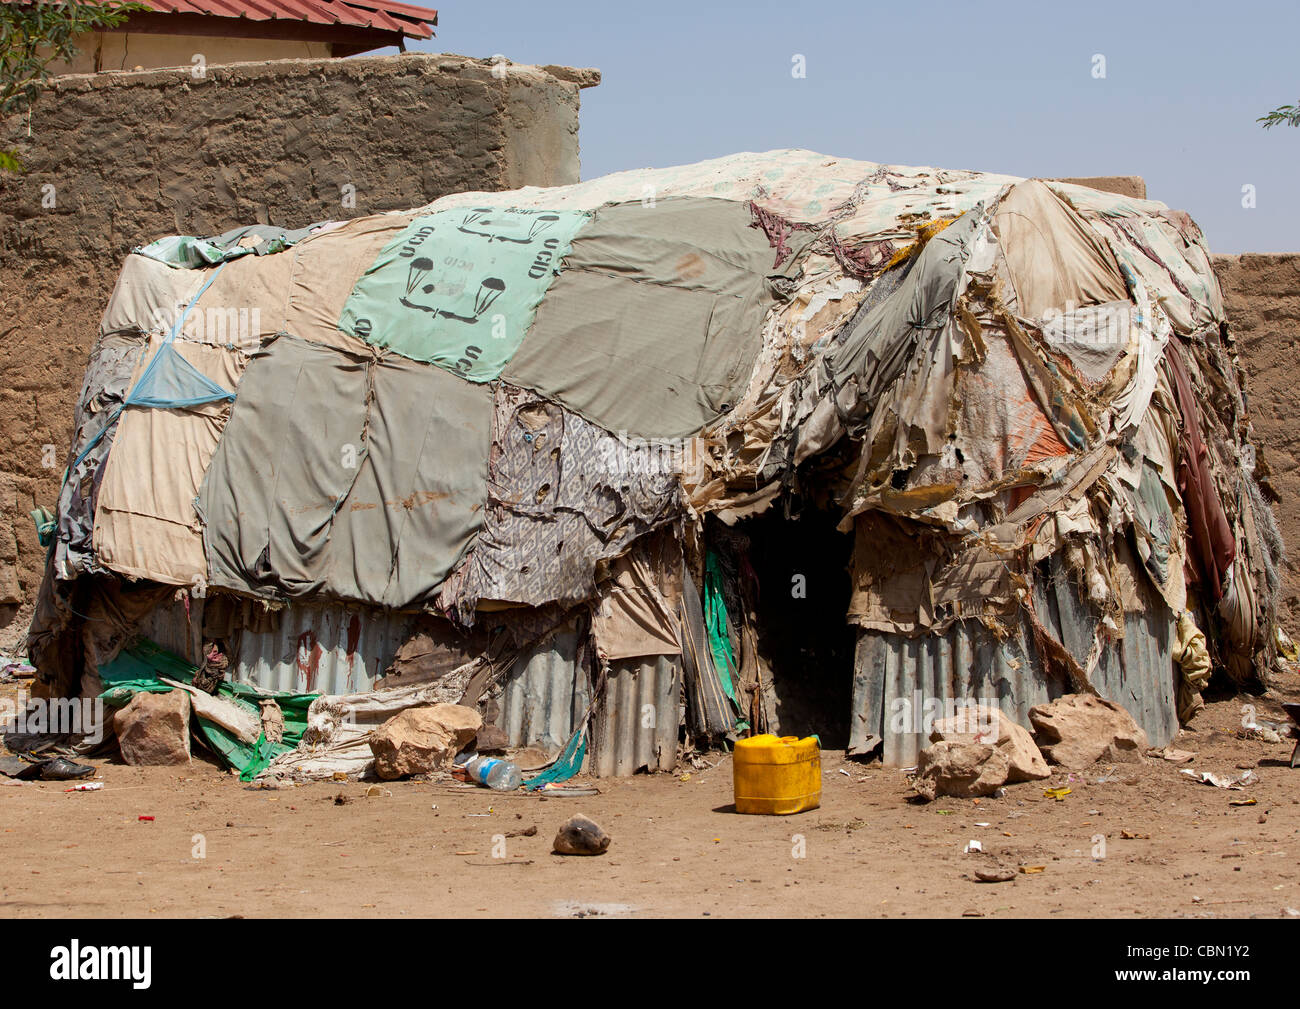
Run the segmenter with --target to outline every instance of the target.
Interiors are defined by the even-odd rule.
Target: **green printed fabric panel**
[[[417,361],[429,362],[470,381],[487,382],[497,378],[524,339],[538,305],[557,273],[575,235],[592,216],[587,212],[485,207],[442,211],[416,219],[386,246],[356,285],[343,308],[339,330]]]

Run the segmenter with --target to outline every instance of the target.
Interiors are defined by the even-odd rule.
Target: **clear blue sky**
[[[1300,4],[1288,3],[1018,2],[866,3],[838,0],[768,3],[688,2],[486,2],[419,0],[441,12],[437,40],[415,48],[477,56],[505,55],[516,62],[599,67],[604,83],[582,93],[581,144],[584,179],[627,168],[685,163],[743,150],[797,147],[877,162],[978,169],[1024,176],[1144,175],[1150,197],[1189,211],[1206,232],[1212,252],[1300,251],[1300,129],[1278,127],[1266,132],[1253,121],[1277,105],[1300,101]],[[806,78],[791,76],[793,54],[806,57]],[[1242,186],[1255,186],[1256,208],[1242,207]],[[1105,79],[1093,76],[1094,54],[1105,56]]]

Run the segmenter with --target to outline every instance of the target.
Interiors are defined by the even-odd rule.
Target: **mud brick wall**
[[[1288,553],[1280,608],[1284,627],[1293,638],[1300,634],[1300,345],[1300,253],[1258,254],[1216,255],[1212,260],[1223,290],[1227,317],[1247,380],[1248,405],[1269,483],[1281,500],[1273,506]]]
[[[27,169],[23,176],[0,178],[0,525],[0,630],[15,622],[38,585],[44,555],[26,512],[56,499],[85,362],[122,261],[132,248],[168,234],[210,235],[253,222],[289,226],[419,206],[451,192],[568,184],[579,180],[579,89],[599,83],[599,72],[561,67],[493,66],[487,61],[447,55],[408,54],[343,60],[292,60],[208,67],[202,80],[181,69],[56,78],[27,115],[0,121],[0,149],[17,149]],[[345,202],[345,186],[354,187],[354,205]]]

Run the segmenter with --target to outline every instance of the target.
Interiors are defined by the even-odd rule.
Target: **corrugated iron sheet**
[[[278,629],[258,633],[245,629],[239,634],[238,651],[232,664],[231,679],[278,691],[341,694],[368,691],[392,660],[398,648],[413,632],[416,615],[374,609],[297,603],[282,610]],[[158,608],[143,622],[141,633],[197,665],[201,648],[202,600],[191,598],[188,614],[182,602]]]
[[[504,678],[501,702],[501,727],[506,733],[512,746],[537,746],[553,754],[563,746],[580,720],[590,701],[590,685],[587,675],[576,667],[577,634],[573,631],[564,631],[522,656]]]
[[[231,678],[270,690],[340,694],[369,691],[404,641],[414,632],[415,615],[337,606],[295,604],[283,610],[277,630],[262,632],[242,630]],[[673,770],[682,715],[680,657],[660,656],[611,662],[605,698],[592,715],[590,741],[584,769],[598,776],[628,776],[642,769]],[[576,665],[577,634],[565,630],[522,656],[502,681],[501,725],[513,746],[537,746],[554,753],[564,745],[590,703],[592,685]],[[191,598],[188,610],[182,601],[156,608],[141,625],[141,634],[198,665],[202,645],[203,599]]]
[[[678,656],[655,656],[611,662],[605,696],[593,712],[584,771],[602,777],[631,775],[640,770],[670,770],[675,766],[681,717],[681,671]],[[575,668],[576,634],[564,631],[521,658],[503,681],[502,726],[512,745],[536,745],[555,753],[566,742],[589,704],[591,687],[586,675]]]
[[[592,717],[592,756],[588,763],[589,772],[600,777],[632,775],[641,769],[670,771],[675,767],[679,729],[682,721],[680,656],[653,656],[611,662],[605,694]]]
[[[157,607],[146,616],[139,628],[139,633],[194,665],[200,664],[203,620],[203,599],[191,596],[188,607],[181,601]]]
[[[1028,709],[1070,692],[1070,685],[1045,674],[1034,647],[1028,623],[1022,616],[1018,635],[1001,640],[976,620],[954,624],[946,634],[917,637],[862,631],[856,648],[850,752],[865,752],[883,738],[882,762],[892,766],[911,766],[928,742],[928,727],[935,719],[956,713],[957,705],[984,703],[994,705],[1028,728]],[[1101,695],[1124,706],[1145,731],[1152,746],[1164,746],[1178,730],[1172,645],[1174,637],[1174,617],[1154,593],[1145,592],[1146,611],[1128,614],[1123,639],[1103,651],[1091,678]],[[1097,620],[1059,566],[1054,563],[1052,578],[1035,584],[1035,607],[1040,619],[1077,659],[1088,654]]]

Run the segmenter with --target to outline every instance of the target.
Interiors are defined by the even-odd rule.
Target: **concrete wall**
[[[23,176],[0,178],[0,464],[0,629],[21,619],[18,604],[33,599],[44,557],[26,512],[55,501],[87,355],[123,259],[131,248],[168,234],[210,235],[255,222],[291,226],[418,206],[451,192],[565,184],[579,180],[579,88],[599,82],[599,72],[558,67],[492,67],[488,61],[443,55],[410,54],[342,60],[298,60],[210,67],[200,81],[183,69],[56,78],[27,117],[0,120],[0,149],[18,148],[27,169]],[[343,204],[344,186],[355,186],[355,207]]]
[[[1257,439],[1260,464],[1256,471],[1280,499],[1273,507],[1288,551],[1280,609],[1284,627],[1293,638],[1300,638],[1300,346],[1300,253],[1217,255],[1212,259],[1224,293],[1226,313],[1247,382],[1248,404]]]

